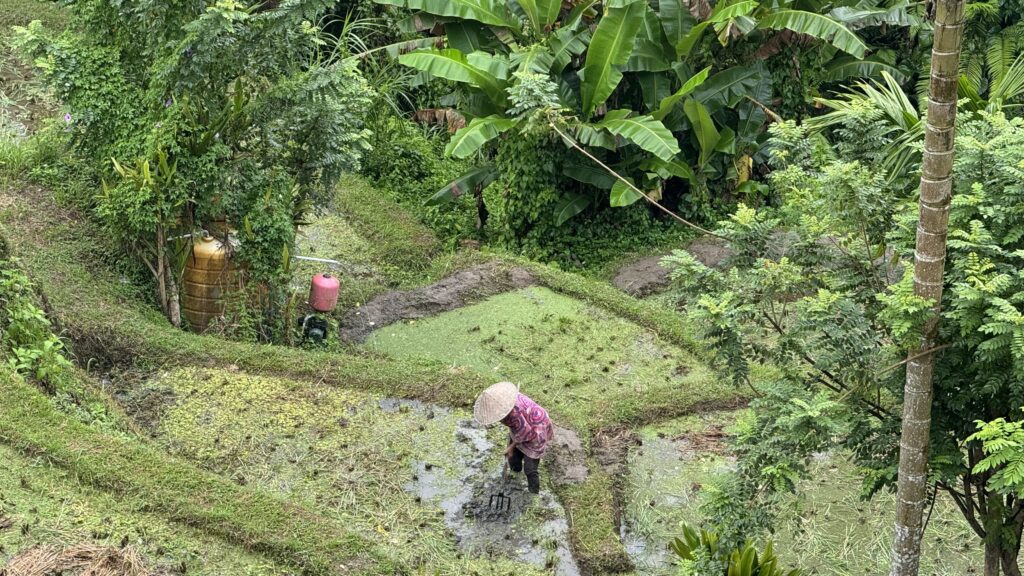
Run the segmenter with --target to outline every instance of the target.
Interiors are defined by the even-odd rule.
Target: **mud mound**
[[[402,320],[417,319],[435,315],[462,307],[473,301],[505,292],[523,288],[535,284],[535,278],[526,270],[515,268],[510,270],[502,268],[496,264],[484,264],[460,271],[432,285],[409,291],[392,291],[379,295],[361,307],[350,311],[341,321],[340,335],[343,340],[351,342],[361,342],[374,330]]]
[[[618,428],[598,432],[594,437],[593,450],[595,459],[609,474],[616,476],[624,472],[623,467],[626,461],[629,446],[640,440],[625,428]]]
[[[4,567],[0,568],[0,576],[46,576],[56,574],[64,574],[68,576],[149,576],[156,574],[146,568],[139,555],[132,547],[126,547],[121,549],[88,545],[82,545],[62,550],[56,548],[36,546],[28,549],[10,559]]]
[[[690,244],[686,249],[689,252],[699,261],[706,266],[713,268],[720,267],[726,259],[734,255],[734,251],[724,244],[721,240],[717,240],[713,238],[701,238]]]
[[[550,448],[549,470],[552,482],[555,486],[562,486],[582,483],[590,475],[586,465],[586,454],[578,435],[573,431],[555,425],[554,430],[553,442]]]
[[[659,264],[663,256],[653,256],[632,263],[620,269],[611,282],[614,286],[635,297],[645,297],[666,288],[670,283],[668,270]]]

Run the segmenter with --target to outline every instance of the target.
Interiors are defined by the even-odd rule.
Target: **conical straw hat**
[[[515,405],[518,389],[518,385],[508,382],[499,382],[484,390],[477,398],[474,407],[474,419],[483,426],[489,426],[498,422],[510,413]]]

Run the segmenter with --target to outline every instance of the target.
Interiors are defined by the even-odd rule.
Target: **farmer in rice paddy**
[[[517,472],[524,471],[528,482],[529,492],[536,494],[540,491],[539,463],[546,450],[548,441],[553,437],[553,426],[546,410],[518,390],[518,386],[509,382],[500,382],[489,387],[480,394],[474,405],[474,417],[481,425],[491,426],[499,422],[510,429],[510,440],[504,454],[512,471]]]

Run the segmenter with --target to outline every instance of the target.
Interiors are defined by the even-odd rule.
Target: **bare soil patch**
[[[567,485],[578,484],[586,480],[589,474],[586,462],[586,454],[578,435],[573,431],[555,425],[553,442],[550,448],[549,467],[552,483],[559,487]]]
[[[644,297],[665,289],[670,283],[668,270],[659,264],[663,256],[652,256],[632,263],[620,269],[612,280],[612,284],[616,287],[635,297]]]

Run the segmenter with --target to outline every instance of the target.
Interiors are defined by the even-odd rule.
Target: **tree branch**
[[[822,377],[815,377],[815,381],[823,384],[828,388],[839,394],[846,393],[853,393],[852,389],[825,369],[817,366],[816,362],[805,353],[801,352],[800,356],[809,366],[831,381],[831,384],[827,383]],[[862,396],[857,396],[857,399],[864,403],[869,413],[879,419],[882,419],[890,415],[889,411],[880,405],[873,402]],[[772,317],[762,310],[762,314],[768,321],[779,335],[786,335],[781,327]]]
[[[885,374],[888,372],[917,359],[951,347],[953,344],[945,344],[924,351],[909,357],[880,371],[877,375],[880,376]]]

